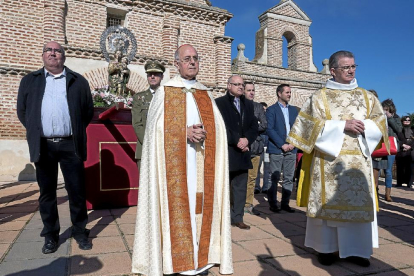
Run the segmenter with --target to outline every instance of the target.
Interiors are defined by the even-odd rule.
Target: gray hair
[[[177,61],[179,61],[179,51],[180,47],[178,48],[177,48],[176,52],[175,50],[174,59]]]
[[[47,47],[46,46],[48,43],[53,42],[57,43],[62,51],[62,56],[65,57],[65,51],[62,45],[54,41],[51,41],[47,42],[45,45],[44,43],[43,49],[43,53]]]
[[[237,76],[243,79],[240,75],[235,74],[233,75],[232,75],[228,78],[227,83],[229,84],[231,81],[233,77]]]
[[[337,52],[336,52],[330,56],[329,61],[329,69],[335,68],[338,67],[338,63],[339,59],[343,57],[354,58],[354,57],[353,53],[348,51],[342,50]]]

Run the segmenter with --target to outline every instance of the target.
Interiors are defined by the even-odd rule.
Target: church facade
[[[187,43],[194,45],[198,51],[202,62],[198,79],[213,91],[215,96],[220,96],[225,92],[227,79],[232,74],[239,74],[246,79],[254,81],[257,87],[257,101],[264,101],[270,104],[275,103],[275,87],[281,83],[290,83],[293,93],[292,103],[300,106],[306,97],[323,85],[328,76],[325,71],[317,73],[312,60],[312,42],[309,34],[310,18],[291,0],[284,0],[259,16],[260,28],[256,35],[256,56],[251,62],[243,55],[243,45],[239,45],[239,52],[236,59],[231,60],[231,46],[233,39],[225,35],[226,24],[234,16],[228,11],[211,5],[210,1],[206,0],[42,0],[35,1],[25,0],[17,1],[4,0],[0,8],[1,23],[0,30],[0,126],[0,180],[33,180],[34,168],[30,163],[24,128],[17,119],[16,110],[17,93],[20,81],[23,76],[42,67],[41,55],[44,43],[53,40],[62,44],[66,52],[66,65],[73,70],[83,74],[90,82],[92,89],[106,81],[106,69],[108,65],[100,49],[100,38],[106,27],[121,25],[132,32],[137,42],[137,51],[129,66],[130,70],[136,73],[135,90],[146,89],[144,65],[148,60],[157,60],[167,67],[164,82],[178,73],[173,64],[175,50],[180,45]],[[288,68],[282,66],[282,36],[288,40]]]

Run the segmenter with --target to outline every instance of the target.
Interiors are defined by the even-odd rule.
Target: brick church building
[[[326,63],[322,72],[317,72],[312,60],[312,40],[309,34],[310,18],[291,0],[283,0],[259,16],[260,28],[256,34],[256,56],[251,62],[244,55],[244,45],[238,45],[239,53],[232,62],[231,57],[232,38],[225,36],[225,24],[234,16],[228,11],[211,5],[210,1],[206,0],[41,0],[34,1],[24,0],[3,0],[0,8],[1,25],[0,31],[0,180],[33,180],[34,168],[30,163],[24,128],[17,119],[16,110],[17,93],[20,81],[23,76],[42,67],[42,50],[44,43],[54,40],[64,46],[66,53],[66,61],[65,65],[89,78],[93,90],[94,82],[90,76],[101,73],[100,80],[106,79],[103,73],[108,65],[100,49],[100,37],[107,27],[120,25],[129,29],[137,41],[137,52],[129,67],[140,79],[137,83],[137,89],[146,89],[144,65],[148,60],[156,60],[167,66],[164,82],[178,73],[173,65],[174,53],[178,46],[187,43],[194,45],[202,60],[198,80],[211,89],[216,97],[226,92],[226,81],[232,73],[237,74],[256,83],[257,100],[274,104],[276,86],[281,83],[290,83],[293,92],[292,103],[300,106],[306,97],[321,87],[329,76]],[[283,36],[287,41],[288,65],[285,69],[282,65],[282,46]]]

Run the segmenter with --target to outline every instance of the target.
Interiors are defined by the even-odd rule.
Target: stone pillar
[[[174,59],[174,54],[178,47],[178,43],[180,23],[178,18],[174,18],[173,16],[165,16],[164,21],[162,33],[162,39],[163,55],[164,59],[168,60],[169,62],[173,63]]]
[[[225,36],[215,36],[214,39],[215,49],[216,71],[216,85],[220,87],[225,87],[228,79],[231,74],[231,46],[233,38]]]
[[[44,15],[43,19],[44,33],[44,43],[51,41],[55,41],[62,45],[66,44],[65,43],[65,4],[66,6],[65,0],[45,0],[44,5]]]
[[[283,39],[269,36],[267,38],[267,64],[269,65],[282,67],[283,45]]]

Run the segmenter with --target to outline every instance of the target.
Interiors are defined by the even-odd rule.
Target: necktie
[[[234,103],[239,113],[240,113],[240,99],[239,98],[235,98],[234,101]]]

